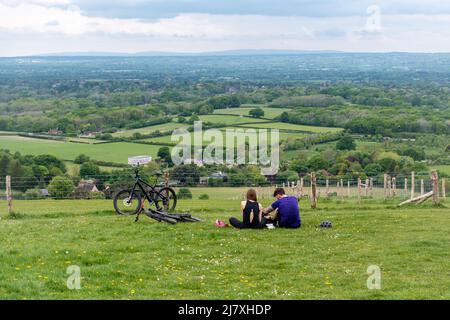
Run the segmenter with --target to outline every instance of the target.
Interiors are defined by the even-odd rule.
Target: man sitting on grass
[[[300,212],[297,198],[292,196],[286,196],[284,188],[277,188],[274,192],[273,196],[277,199],[270,207],[263,209],[263,214],[265,214],[266,224],[274,223],[273,224],[283,228],[299,228],[301,225]],[[272,211],[273,215],[269,215]]]

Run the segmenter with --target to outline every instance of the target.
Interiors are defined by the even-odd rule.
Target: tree
[[[93,178],[98,177],[100,173],[100,169],[99,166],[94,163],[90,162],[85,162],[87,163],[83,163],[80,167],[80,177],[85,178],[83,179],[89,178]]]
[[[169,147],[165,146],[160,148],[159,149],[157,155],[160,159],[169,164],[172,164],[171,153]]]
[[[39,155],[34,158],[34,160],[35,164],[44,166],[51,170],[52,167],[56,167],[59,168],[64,174],[66,171],[66,167],[63,161],[51,155]]]
[[[259,107],[254,109],[253,109],[249,111],[249,114],[251,117],[258,118],[264,117],[265,113],[263,109]]]
[[[175,167],[172,173],[173,180],[174,179],[180,181],[181,184],[186,185],[195,185],[199,183],[200,177],[200,172],[198,166],[194,164],[189,164],[187,165],[180,165]]]
[[[66,198],[73,192],[75,188],[73,183],[71,179],[65,176],[58,176],[54,178],[53,178],[48,187],[48,190],[51,196],[57,199],[62,199]]]
[[[90,157],[84,154],[81,154],[79,155],[75,158],[74,163],[78,164],[82,164],[86,162],[89,162],[90,161]]]
[[[342,138],[337,141],[336,148],[338,150],[354,150],[356,149],[356,145],[353,138],[352,139],[351,135],[344,135]]]

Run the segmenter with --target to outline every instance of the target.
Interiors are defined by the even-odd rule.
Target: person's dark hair
[[[273,194],[274,198],[275,197],[278,195],[285,195],[285,190],[282,188],[276,188]]]
[[[250,189],[247,191],[246,198],[248,200],[257,201],[257,195],[256,190],[252,189]]]

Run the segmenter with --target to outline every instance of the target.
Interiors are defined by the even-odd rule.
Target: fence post
[[[350,190],[350,180],[348,180],[347,183],[347,196],[349,199],[351,195]]]
[[[8,208],[8,214],[11,214],[13,210],[12,209],[12,200],[11,183],[11,176],[6,176],[6,196]]]
[[[439,191],[438,178],[438,174],[436,170],[433,170],[431,174],[432,181],[433,187],[433,202],[434,204],[438,204],[439,200]]]
[[[387,193],[387,181],[388,179],[387,174],[384,174],[384,199],[386,200],[388,196]]]
[[[374,182],[373,178],[370,178],[370,182],[369,191],[371,197],[373,197],[373,188]]]
[[[369,184],[370,182],[369,181],[371,180],[367,179],[365,181],[365,196],[368,197],[369,195]]]
[[[408,178],[405,178],[404,181],[404,191],[405,195],[408,195]]]
[[[424,181],[422,178],[420,181],[420,189],[421,195],[424,195],[425,191],[424,185]]]
[[[388,193],[389,197],[392,197],[392,180],[390,176],[388,178]]]
[[[312,209],[316,209],[317,205],[316,190],[316,175],[313,171],[313,173],[311,173],[311,207]]]
[[[397,188],[396,177],[393,177],[392,180],[393,196],[395,197],[397,193]]]
[[[362,188],[361,182],[361,178],[358,178],[358,200],[362,199],[361,198]]]
[[[411,172],[411,199],[413,199],[415,195],[415,172],[413,172],[415,171]]]
[[[170,175],[171,174],[167,171],[165,171],[164,174],[164,185],[165,187],[169,187]]]
[[[444,177],[442,180],[442,198],[445,199],[446,197],[446,180]]]
[[[300,197],[303,197],[304,179],[305,178],[301,178],[300,181]]]
[[[328,197],[330,195],[329,188],[329,179],[326,179],[326,196]]]

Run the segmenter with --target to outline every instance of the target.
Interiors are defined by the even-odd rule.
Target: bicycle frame
[[[164,195],[157,191],[156,187],[149,184],[141,179],[138,173],[138,171],[136,171],[136,180],[134,185],[131,191],[130,195],[133,195],[134,193],[137,189],[138,186],[144,196],[144,201],[142,202],[145,202],[145,198],[150,204],[154,202],[155,202],[156,199],[151,199],[150,194],[150,193],[157,194],[164,199],[162,201],[167,200]],[[144,186],[151,188],[150,192],[146,190],[145,190]]]

